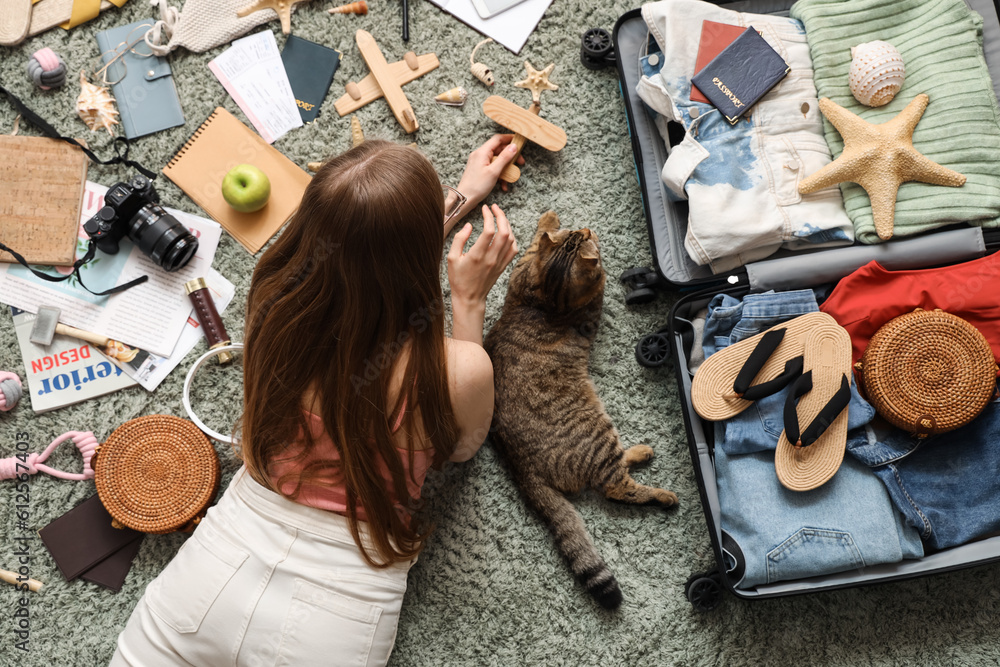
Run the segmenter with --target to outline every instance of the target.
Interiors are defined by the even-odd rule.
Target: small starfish
[[[244,8],[238,11],[237,16],[241,18],[263,9],[272,9],[278,16],[280,20],[283,34],[289,34],[290,30],[291,12],[293,5],[302,2],[306,2],[310,0],[258,0],[252,5]]]
[[[925,93],[915,97],[902,112],[889,121],[881,124],[871,124],[827,98],[819,99],[820,110],[842,135],[845,145],[840,157],[800,182],[797,190],[803,195],[846,181],[858,183],[869,194],[876,233],[884,241],[892,237],[897,192],[901,183],[913,181],[945,186],[958,187],[966,182],[965,176],[934,162],[917,151],[912,145],[912,135],[930,100]]]
[[[540,93],[544,90],[557,90],[558,86],[550,82],[548,78],[554,68],[554,63],[549,65],[541,71],[535,70],[527,59],[524,63],[527,73],[527,78],[514,84],[515,86],[530,89],[532,93],[532,98],[534,103],[540,103]]]

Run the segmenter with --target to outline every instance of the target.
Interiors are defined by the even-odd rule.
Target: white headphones
[[[194,412],[191,406],[189,393],[194,376],[198,369],[208,360],[224,352],[243,349],[243,344],[232,344],[211,349],[196,360],[188,372],[184,384],[182,401],[185,409],[190,418],[202,431],[215,440],[231,444],[233,441],[232,437],[218,433],[205,425]]]

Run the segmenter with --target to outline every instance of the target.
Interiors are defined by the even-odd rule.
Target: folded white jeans
[[[855,238],[852,224],[847,216],[839,189],[835,186],[805,196],[798,193],[799,181],[829,163],[832,157],[824,137],[806,35],[799,21],[785,17],[734,12],[700,0],[664,0],[643,5],[642,15],[661,52],[655,59],[660,71],[651,72],[648,58],[638,64],[644,72],[636,91],[647,105],[667,120],[679,122],[686,130],[683,142],[671,148],[660,177],[675,195],[688,200],[689,216],[685,247],[694,262],[720,273],[768,256],[780,248],[799,249],[851,244]],[[690,101],[691,83],[704,20],[746,27],[752,25],[790,66],[790,73],[747,112],[747,116],[732,126],[712,104]]]
[[[118,640],[111,666],[155,667],[173,665],[264,667],[317,665],[360,666],[385,665],[392,650],[411,561],[377,571],[366,564],[350,534],[346,517],[298,504],[262,487],[241,467],[218,504],[214,506],[163,572],[149,584]]]

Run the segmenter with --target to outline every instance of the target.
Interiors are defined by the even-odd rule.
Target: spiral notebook
[[[225,229],[252,254],[256,254],[294,213],[311,178],[308,174],[225,109],[218,107],[163,169],[163,173]],[[263,209],[252,213],[241,213],[230,207],[223,197],[221,187],[223,179],[230,169],[242,163],[254,165],[267,175],[271,183],[270,199]]]

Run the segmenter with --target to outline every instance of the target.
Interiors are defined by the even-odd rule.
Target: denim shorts
[[[866,429],[865,437],[853,438],[848,444],[848,451],[859,460],[868,465],[885,485],[895,505],[920,534],[929,550],[945,549],[1000,532],[1000,440],[1000,400],[994,398],[977,418],[960,429],[921,439],[894,428],[872,426]]]
[[[732,419],[716,423],[715,465],[725,549],[731,565],[730,575],[740,588],[831,573],[923,556],[923,548],[918,531],[908,524],[892,502],[888,490],[869,468],[847,455],[834,478],[818,488],[807,492],[790,491],[781,485],[776,476],[773,454],[783,427],[782,410],[788,389],[760,400]],[[728,295],[718,295],[710,303],[704,338],[705,356],[804,313],[818,310],[811,290],[747,295],[742,302]],[[862,437],[875,412],[853,386],[849,407],[849,439]]]
[[[673,194],[689,201],[689,216],[685,247],[692,260],[719,273],[768,256],[782,247],[793,249],[848,245],[854,240],[854,229],[846,213],[839,189],[834,186],[805,196],[798,192],[798,182],[832,161],[824,135],[805,32],[798,21],[785,17],[734,12],[700,0],[667,0],[643,5],[642,14],[661,52],[655,57],[660,69],[651,73],[647,55],[636,93],[666,121],[677,121],[685,130],[684,140],[671,148],[662,123],[656,122],[670,151],[660,177]],[[712,104],[690,101],[691,83],[703,23],[705,19],[734,25],[755,27],[791,68],[789,74],[732,126]]]

